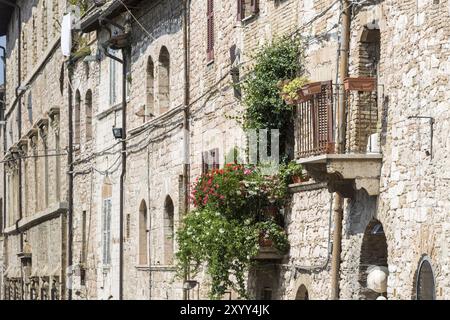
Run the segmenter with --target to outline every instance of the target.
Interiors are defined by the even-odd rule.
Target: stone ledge
[[[148,271],[165,272],[176,272],[176,267],[172,266],[147,266],[143,265],[145,266],[135,266],[135,268],[139,271]]]
[[[310,191],[322,189],[327,188],[327,183],[325,182],[304,182],[306,183],[301,183],[293,184],[289,185],[289,193],[297,193],[306,191]]]
[[[68,208],[67,202],[60,202],[62,203],[57,203],[51,206],[45,210],[37,213],[29,217],[25,217],[18,221],[17,226],[13,226],[11,227],[5,228],[3,234],[8,235],[16,234],[20,232],[25,231],[29,229],[46,221],[53,219],[66,212]]]

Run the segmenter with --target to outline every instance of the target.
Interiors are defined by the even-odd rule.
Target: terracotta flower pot
[[[302,88],[303,93],[305,96],[309,96],[321,93],[322,89],[322,82],[313,82],[315,83],[310,83],[306,85]]]
[[[264,209],[264,212],[267,216],[275,218],[279,213],[279,211],[278,207],[274,206],[269,206]]]
[[[351,91],[368,92],[372,92],[376,90],[376,79],[371,77],[362,77],[354,78],[348,77],[344,79],[344,87],[346,91]]]
[[[300,175],[295,175],[293,176],[292,177],[292,181],[294,184],[298,184],[304,182],[304,180],[302,176]]]
[[[270,238],[266,237],[266,233],[265,232],[261,232],[259,238],[259,245],[264,248],[269,248],[273,246],[273,242]]]

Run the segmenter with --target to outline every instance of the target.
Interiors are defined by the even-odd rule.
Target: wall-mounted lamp
[[[114,128],[112,130],[114,138],[117,139],[123,139],[123,129],[121,128],[112,127]]]
[[[17,91],[19,92],[23,92],[28,90],[30,87],[30,85],[25,85],[27,86],[21,86],[17,87]]]

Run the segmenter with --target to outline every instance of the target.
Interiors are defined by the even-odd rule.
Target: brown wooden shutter
[[[259,11],[259,0],[251,0],[251,10],[252,14],[257,14]]]
[[[208,62],[213,61],[214,59],[214,0],[207,0],[207,58]]]
[[[211,150],[211,156],[213,160],[212,166],[212,170],[216,170],[220,169],[219,148],[218,150],[218,148]]]
[[[244,19],[245,17],[245,0],[237,0],[237,20],[240,21]]]

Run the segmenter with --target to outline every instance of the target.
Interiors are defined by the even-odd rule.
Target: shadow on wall
[[[165,35],[172,35],[182,30],[182,22],[183,18],[181,5],[172,8],[172,1],[161,1],[155,4],[148,0],[148,4],[139,11],[144,13],[138,16],[137,17],[139,21],[148,32],[150,32],[151,37],[145,32],[142,29],[137,23],[133,23],[133,32],[132,37],[138,45],[135,46],[135,50],[139,50],[140,53],[132,52],[132,64],[138,60],[142,54],[146,54],[149,47],[153,44],[155,40]],[[140,17],[147,17],[144,19]]]
[[[386,296],[385,288],[379,292],[372,290],[374,288],[369,288],[368,279],[369,274],[373,268],[388,267],[388,250],[386,237],[384,231],[383,226],[379,221],[374,219],[368,225],[364,234],[361,248],[359,272],[360,298],[364,300],[376,300],[381,295]],[[380,285],[380,287],[384,287],[384,285]]]

